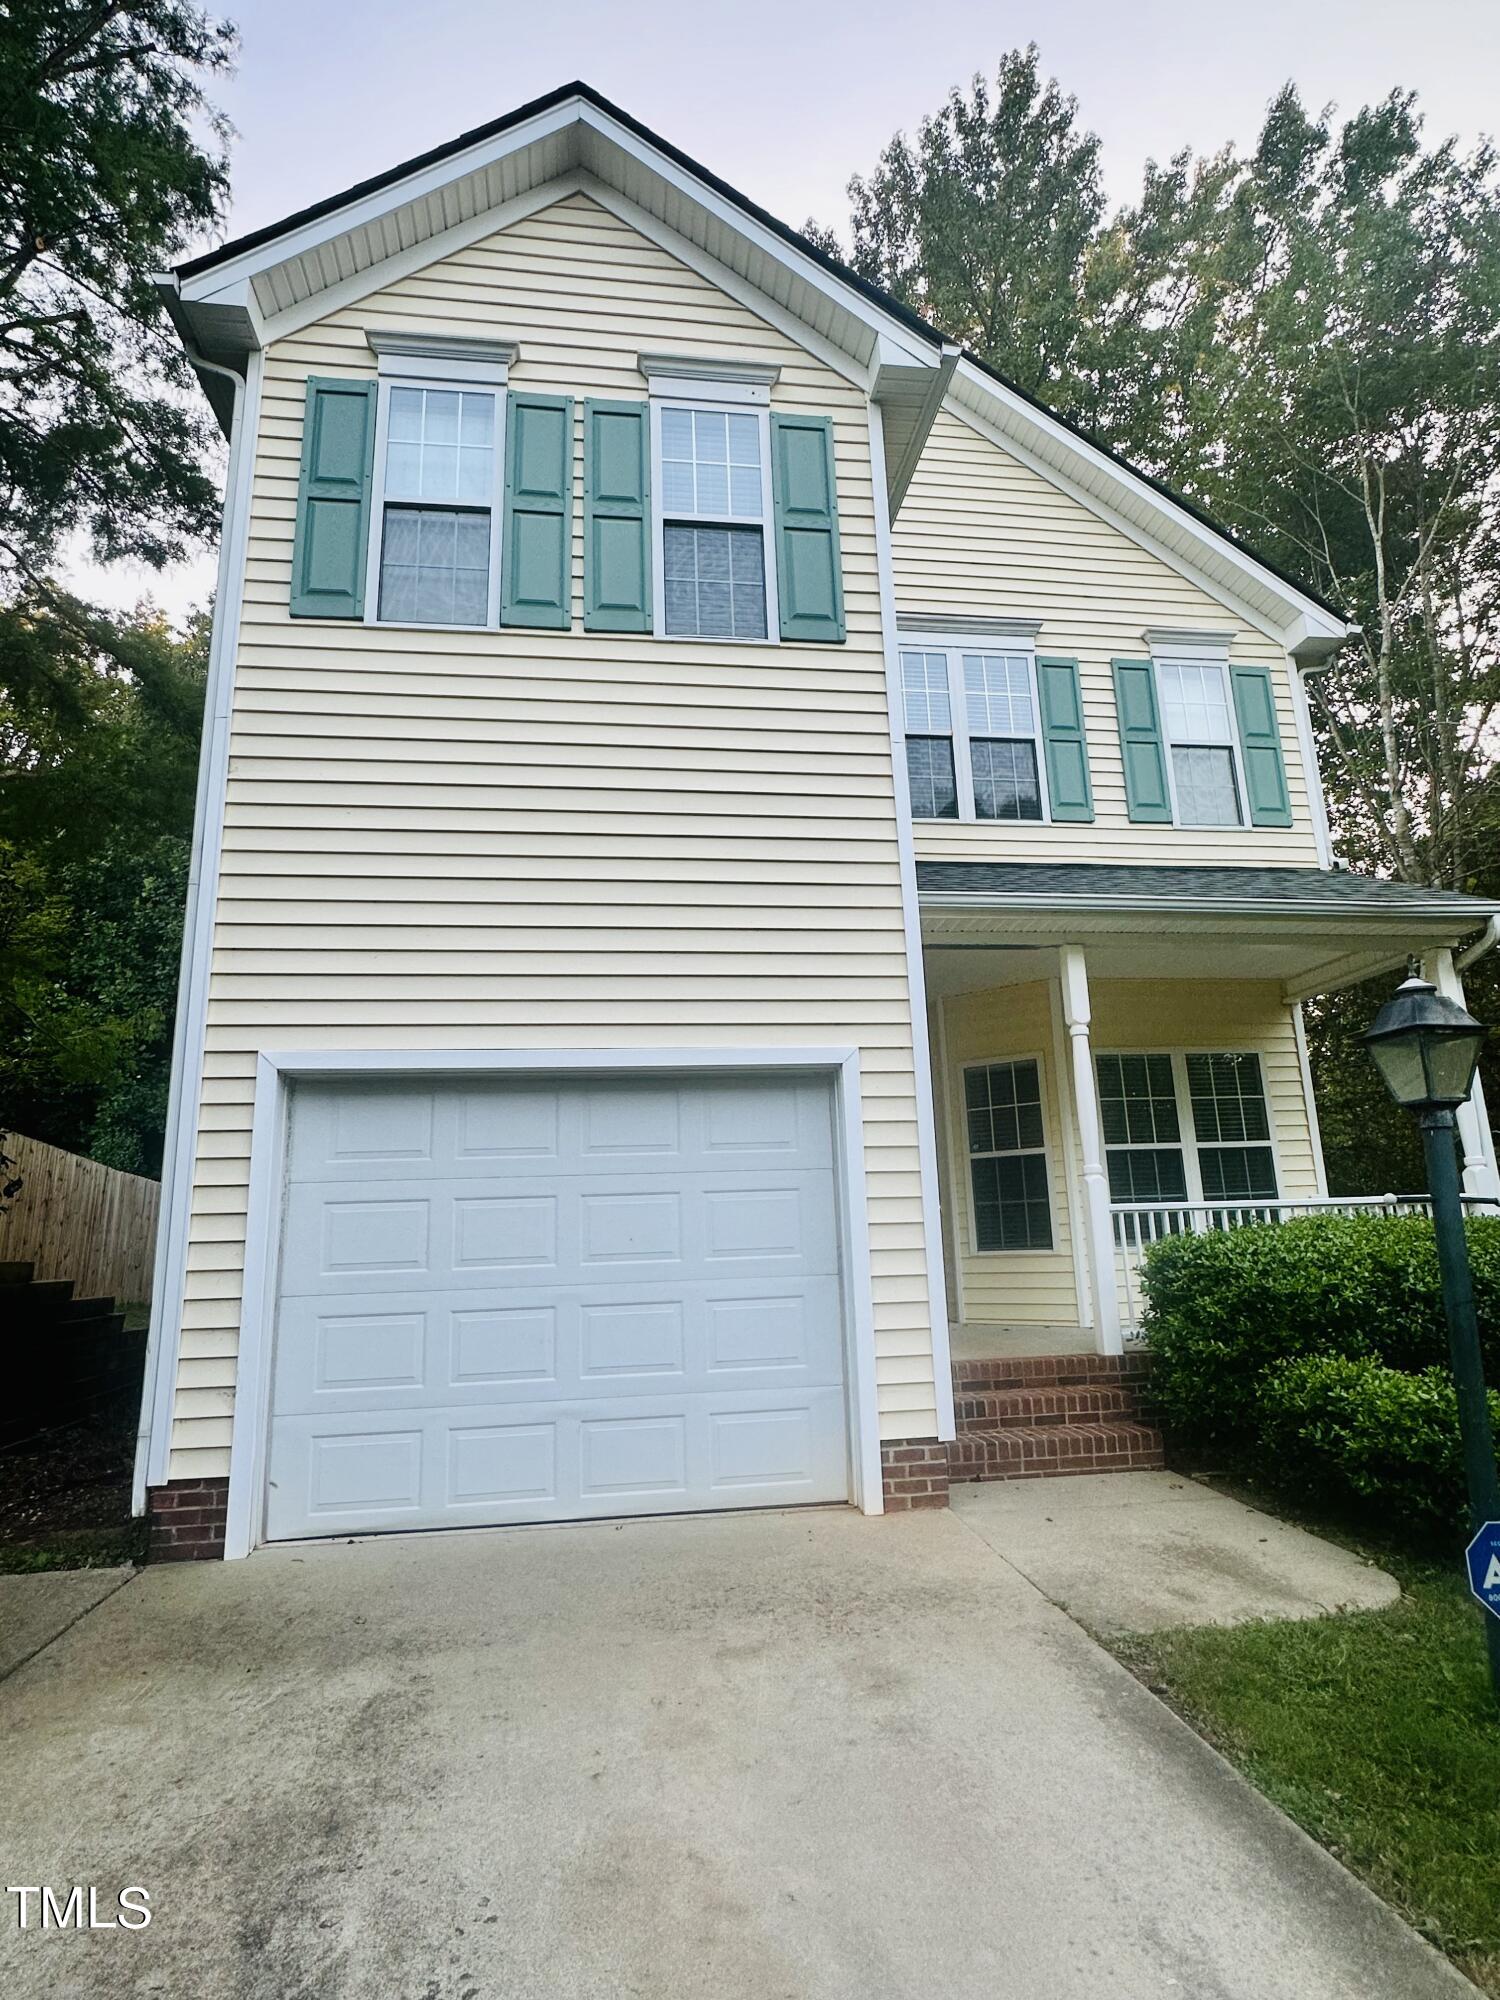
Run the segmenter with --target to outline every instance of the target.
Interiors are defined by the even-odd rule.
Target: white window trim
[[[423,354],[403,348],[400,352],[380,351],[363,623],[388,629],[462,632],[490,630],[499,627],[508,362],[497,358],[474,358],[448,353]],[[496,403],[486,619],[480,624],[388,620],[379,618],[380,571],[386,504],[384,488],[391,390],[395,388],[468,388],[492,392]]]
[[[1099,1057],[1166,1056],[1171,1062],[1187,1193],[1181,1201],[1116,1203],[1111,1195],[1111,1205],[1130,1208],[1229,1207],[1242,1200],[1269,1206],[1285,1203],[1288,1199],[1281,1155],[1276,1114],[1271,1095],[1268,1056],[1258,1045],[1226,1041],[1165,1047],[1104,1047],[1095,1042],[1092,1050],[1097,1085]],[[1198,1155],[1199,1149],[1187,1071],[1187,1058],[1196,1055],[1254,1055],[1258,1061],[1269,1132],[1267,1141],[1243,1142],[1247,1145],[1265,1145],[1271,1151],[1277,1190],[1275,1196],[1209,1198],[1204,1195]],[[1106,1170],[1108,1152],[1125,1148],[1112,1147],[1105,1140]],[[1137,1150],[1153,1150],[1142,1141]],[[1225,1142],[1232,1147],[1242,1142]]]
[[[770,414],[767,402],[749,408],[737,384],[715,385],[712,396],[681,393],[690,387],[706,387],[676,378],[653,378],[650,404],[652,516],[653,637],[667,642],[706,645],[764,646],[780,644],[771,459]],[[754,414],[758,422],[761,456],[762,516],[759,521],[736,515],[681,517],[695,525],[757,528],[762,532],[766,607],[766,634],[763,638],[668,633],[665,622],[664,536],[666,520],[662,474],[661,420],[664,408],[699,410],[732,415]]]
[[[1034,634],[1002,637],[992,634],[923,633],[901,630],[899,652],[943,653],[947,662],[950,721],[959,822],[1003,829],[1053,824],[1047,773]],[[1027,664],[1033,720],[1032,736],[1042,816],[1037,820],[981,819],[976,810],[966,696],[963,678],[963,656],[966,652],[1024,658]],[[937,731],[908,731],[905,725],[903,668],[902,735],[935,735]],[[913,815],[925,825],[945,823],[925,816]],[[1025,737],[998,739],[1024,741]]]
[[[998,1258],[1067,1256],[1068,1252],[1059,1241],[1058,1214],[1053,1153],[1047,1102],[1048,1073],[1044,1056],[1038,1051],[1024,1051],[973,1058],[962,1063],[958,1068],[956,1121],[965,1193],[969,1255],[980,1258]],[[1030,1156],[1039,1150],[1043,1157],[1047,1180],[1047,1199],[1052,1242],[1050,1246],[1001,1246],[985,1248],[979,1247],[972,1167],[975,1158],[1004,1158]],[[970,1070],[1028,1063],[1036,1064],[1042,1129],[1041,1148],[1019,1148],[1007,1153],[973,1155],[968,1140],[966,1076]]]
[[[1250,826],[1246,779],[1238,718],[1229,671],[1228,639],[1220,644],[1215,635],[1203,634],[1190,641],[1167,643],[1158,638],[1150,652],[1162,738],[1173,826],[1229,832]],[[1198,745],[1189,739],[1180,747],[1229,748],[1231,755],[1239,817],[1237,823],[1201,822],[1184,818],[1178,799],[1173,751],[1176,746],[1169,730],[1165,702],[1162,694],[1160,668],[1166,664],[1191,666],[1219,672],[1229,726],[1228,744]]]

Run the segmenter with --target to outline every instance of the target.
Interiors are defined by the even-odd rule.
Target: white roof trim
[[[1352,628],[1154,488],[1150,483],[1025,397],[994,378],[966,357],[959,362],[945,408],[1127,534],[1219,601],[1224,602],[1286,651],[1308,643],[1325,648],[1342,643]]]
[[[429,197],[438,198],[466,179],[535,151],[520,167],[530,186],[512,198],[578,169],[628,195],[641,177],[658,192],[671,225],[724,262],[715,240],[734,239],[748,264],[760,260],[791,275],[793,291],[833,329],[840,345],[864,366],[882,339],[911,365],[937,368],[940,345],[925,339],[590,101],[574,96],[477,143],[182,281],[180,294],[190,306],[215,301],[244,303],[247,291],[308,257],[329,274],[322,283],[300,270],[279,310],[287,310],[386,260],[354,245],[359,231],[379,225]],[[393,242],[388,255],[399,256],[419,238],[431,244],[443,232],[414,226],[408,217],[404,241]],[[485,211],[510,205],[502,198],[483,203]],[[275,315],[279,307],[262,299],[262,310]]]

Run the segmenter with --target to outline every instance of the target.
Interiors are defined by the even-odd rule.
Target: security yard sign
[[[1468,1546],[1466,1553],[1468,1576],[1472,1593],[1482,1606],[1493,1615],[1500,1619],[1500,1521],[1489,1521],[1481,1527]]]

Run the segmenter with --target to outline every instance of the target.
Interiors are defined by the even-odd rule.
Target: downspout
[[[182,1269],[187,1205],[178,1198],[183,1176],[191,1172],[200,1088],[189,1089],[189,1074],[198,1078],[198,1064],[189,1062],[189,1036],[195,1013],[193,971],[203,889],[203,861],[212,779],[218,763],[218,738],[228,719],[230,675],[224,669],[226,627],[237,622],[226,617],[226,583],[240,498],[238,472],[247,381],[237,370],[203,357],[190,343],[181,320],[174,314],[190,362],[195,369],[223,377],[231,383],[233,400],[213,625],[211,633],[194,819],[180,956],[161,1182],[161,1210],[154,1256],[152,1297],[133,1478],[132,1511],[137,1517],[146,1513],[154,1414],[162,1400],[161,1376],[165,1354],[176,1356],[177,1344],[167,1336],[167,1316],[180,1314],[182,1298],[168,1298],[173,1271]]]
[[[1500,940],[1500,912],[1488,917],[1484,930],[1476,940],[1453,958],[1456,970],[1463,971],[1491,950]]]

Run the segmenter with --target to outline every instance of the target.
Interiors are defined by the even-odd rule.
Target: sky
[[[1146,159],[1252,141],[1271,96],[1290,78],[1310,105],[1336,104],[1346,113],[1399,87],[1417,90],[1432,140],[1454,133],[1467,143],[1500,129],[1500,3],[1483,0],[1257,0],[1253,6],[1209,8],[1199,0],[1050,0],[1046,7],[1003,0],[761,0],[728,8],[703,0],[426,0],[415,8],[406,0],[218,0],[241,29],[239,70],[211,93],[233,125],[231,237],[245,233],[444,141],[578,76],[794,227],[811,217],[846,233],[848,177],[870,169],[887,140],[938,107],[950,87],[994,69],[1003,51],[1036,40],[1044,70],[1079,100],[1081,122],[1100,135],[1107,191],[1115,204],[1133,197]],[[176,617],[212,590],[212,565],[206,558],[161,578],[125,565],[111,572],[71,565],[79,588],[122,609],[146,594]]]

